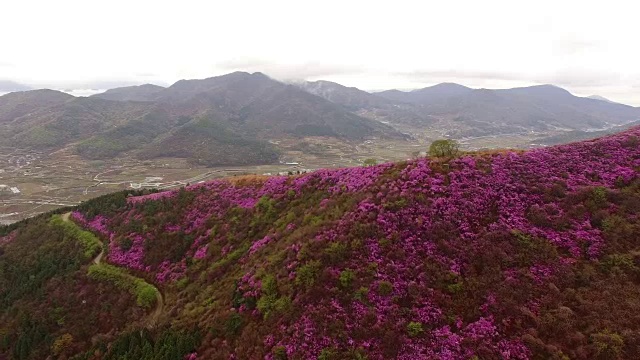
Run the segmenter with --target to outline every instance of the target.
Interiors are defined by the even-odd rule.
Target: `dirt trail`
[[[158,290],[156,298],[156,306],[153,312],[150,314],[146,324],[147,328],[153,328],[157,323],[159,318],[164,310],[164,302],[163,297],[159,290]],[[93,259],[93,263],[97,265],[101,263],[104,253],[104,244],[99,254]],[[68,222],[71,214],[71,212],[67,212],[62,215],[62,219],[64,222]]]
[[[164,310],[164,303],[162,294],[158,291],[157,295],[156,306],[155,310],[150,315],[146,325],[149,329],[153,328],[157,325],[159,317],[161,316]]]

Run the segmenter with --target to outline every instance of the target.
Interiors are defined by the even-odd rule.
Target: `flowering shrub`
[[[139,273],[176,294],[174,312],[180,323],[214,324],[198,352],[202,358],[347,358],[361,355],[372,359],[562,358],[594,358],[601,352],[588,337],[613,343],[606,351],[617,354],[640,354],[640,349],[622,346],[640,339],[640,321],[627,321],[613,315],[640,312],[640,296],[623,283],[636,280],[640,201],[639,181],[640,151],[630,138],[640,136],[640,127],[621,134],[591,141],[517,153],[509,151],[439,160],[419,159],[403,163],[320,171],[298,176],[245,179],[239,181],[217,180],[167,192],[129,198],[118,212],[88,217],[74,212],[74,219],[109,242],[108,261]],[[598,296],[597,287],[606,287],[612,295],[638,297],[639,303],[628,302],[617,308],[602,300],[585,305],[582,299]],[[595,335],[615,324],[630,340]],[[179,279],[197,284],[179,292],[171,284]],[[592,315],[600,312],[611,320],[595,320]],[[129,239],[130,247],[119,247],[122,238]],[[564,333],[554,333],[560,324],[567,324]]]

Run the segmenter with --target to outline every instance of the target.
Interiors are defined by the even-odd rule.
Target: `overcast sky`
[[[37,86],[102,88],[135,83],[170,84],[182,78],[204,78],[237,70],[261,71],[277,79],[326,79],[369,90],[418,88],[442,82],[455,82],[474,87],[501,88],[552,82],[579,95],[597,94],[640,107],[640,48],[637,44],[640,31],[640,6],[634,1],[571,1],[567,0],[505,1],[481,0],[453,1],[357,1],[353,0],[291,1],[215,1],[111,0],[107,1],[35,0],[3,0],[0,6],[0,80],[12,80]]]

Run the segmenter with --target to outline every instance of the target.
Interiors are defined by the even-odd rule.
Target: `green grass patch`
[[[50,221],[50,225],[57,227],[62,229],[65,237],[73,238],[80,242],[85,250],[83,255],[87,258],[93,258],[102,250],[103,246],[102,242],[91,232],[83,230],[74,223],[69,221],[65,222],[60,215],[53,215]]]
[[[97,280],[110,282],[119,288],[127,291],[136,297],[136,301],[139,306],[146,308],[152,307],[160,294],[156,287],[148,283],[144,280],[129,274],[123,269],[107,264],[94,264],[89,267],[88,273],[89,277]]]

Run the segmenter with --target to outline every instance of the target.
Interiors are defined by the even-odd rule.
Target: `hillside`
[[[71,223],[48,215],[0,229],[0,352],[12,359],[41,359],[50,354],[59,358],[92,359],[493,359],[635,359],[640,358],[640,218],[640,127],[596,140],[522,152],[501,151],[446,159],[421,159],[369,167],[323,170],[298,176],[229,178],[162,193],[118,193],[89,201],[73,211]],[[107,251],[101,265],[89,265],[97,252],[96,235]],[[154,301],[156,287],[163,302]]]
[[[10,127],[12,133],[11,144],[19,147],[36,149],[59,148],[90,137],[97,133],[108,131],[116,127],[125,125],[131,120],[144,115],[148,110],[148,105],[137,103],[119,103],[100,99],[86,98],[72,98],[64,102],[38,109],[14,120]]]
[[[39,90],[9,93],[0,97],[0,124],[5,125],[23,116],[40,109],[55,105],[61,104],[75,97],[65,93],[53,90],[43,89]]]

